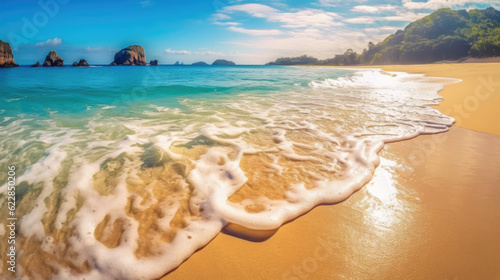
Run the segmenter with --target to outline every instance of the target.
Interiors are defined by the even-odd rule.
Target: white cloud
[[[365,27],[364,32],[369,33],[380,33],[389,34],[393,33],[402,28],[394,26],[380,26],[378,27],[374,27],[366,28]]]
[[[225,54],[220,52],[208,51],[199,51],[179,50],[173,50],[169,48],[164,50],[164,53],[168,54],[181,55],[197,55],[216,56],[222,56],[227,54]]]
[[[167,49],[165,49],[164,52],[168,54],[173,54],[188,55],[192,54],[192,52],[185,50],[173,50],[169,48]]]
[[[323,33],[322,30],[313,28],[308,28],[310,29],[305,29],[294,31],[289,32],[288,34],[295,37],[310,38],[319,38],[323,37]]]
[[[232,26],[227,29],[236,32],[242,33],[254,36],[267,36],[280,35],[281,33],[281,31],[276,29],[266,30],[247,29],[243,28],[237,27]]]
[[[404,10],[398,10],[395,14],[391,15],[381,16],[364,16],[346,19],[342,21],[353,24],[372,24],[380,21],[395,22],[411,22],[422,18],[428,15],[427,13],[415,13],[410,11]]]
[[[154,4],[153,3],[152,1],[142,1],[138,4],[140,4],[142,8],[150,7]]]
[[[256,17],[267,17],[264,15],[266,15],[279,12],[278,10],[269,6],[261,4],[240,4],[242,5],[238,5],[228,6],[223,9],[223,11],[228,12],[232,12],[236,11],[245,12]]]
[[[376,20],[376,18],[375,17],[367,16],[362,16],[364,17],[359,17],[347,19],[343,20],[348,23],[359,24],[370,24],[375,22]]]
[[[241,23],[235,22],[219,22],[215,21],[217,22],[213,22],[214,24],[224,26],[236,26],[241,25]]]
[[[60,45],[61,43],[62,45],[62,39],[57,37],[56,37],[52,39],[48,39],[47,41],[43,42],[36,43],[36,47],[55,47]]]
[[[500,0],[442,0],[429,0],[425,2],[415,2],[412,0],[402,0],[403,7],[414,10],[415,9],[437,9],[445,7],[451,8],[458,7],[463,7],[469,4],[485,4],[497,7],[500,5]]]
[[[356,12],[364,13],[368,13],[373,14],[382,12],[387,11],[395,11],[399,9],[399,7],[398,6],[390,5],[375,5],[371,6],[363,5],[359,5],[361,6],[356,6],[351,9],[351,11]]]
[[[312,9],[308,9],[293,13],[283,13],[275,15],[267,20],[276,21],[284,23],[283,27],[293,28],[314,27],[323,27],[321,28],[336,26],[340,26],[344,24],[335,20],[340,18],[339,14],[327,12],[320,10]]]
[[[228,20],[232,18],[229,15],[220,13],[217,13],[212,15],[212,19],[213,21]]]
[[[353,1],[337,0],[319,0],[319,5],[325,7],[336,7],[343,6],[349,3],[349,2],[353,3],[351,2],[363,3],[367,1],[368,0],[357,0]]]
[[[222,12],[231,14],[237,12],[243,12],[257,18],[261,18],[265,19],[269,22],[275,22],[282,23],[282,27],[289,28],[320,27],[327,27],[344,25],[340,22],[335,20],[341,18],[338,14],[317,9],[306,9],[293,12],[282,12],[274,8],[260,4],[243,4],[239,5],[229,6],[223,9]]]
[[[367,34],[363,32],[337,29],[330,31],[329,35],[316,36],[315,32],[311,30],[306,34],[295,34],[298,36],[288,37],[265,37],[257,39],[230,42],[230,43],[241,47],[255,49],[256,53],[266,54],[267,53],[277,53],[274,58],[286,56],[296,56],[305,54],[314,56],[321,59],[330,58],[337,54],[343,54],[349,47],[358,52],[367,47],[368,41],[378,42],[384,39],[388,35],[382,34]]]
[[[398,30],[403,29],[404,25],[428,15],[430,11],[445,5],[454,7],[468,3],[500,3],[500,0],[487,1],[479,0],[395,0],[374,4],[365,0],[346,1],[342,0],[315,0],[315,8],[297,8],[275,4],[272,0],[265,1],[261,0],[253,4],[244,4],[250,1],[234,0],[228,5],[219,9],[214,16],[214,24],[222,25],[229,30],[254,36],[225,42],[238,47],[246,52],[245,57],[254,54],[252,60],[248,59],[249,63],[263,62],[264,58],[272,60],[284,56],[294,56],[306,54],[321,58],[326,58],[343,53],[349,48],[359,52],[367,47],[368,42],[379,42]],[[256,20],[268,22],[268,26],[256,25],[250,25]],[[328,11],[338,11],[330,7],[345,6],[341,14]],[[430,10],[423,13],[417,10],[424,8]],[[262,3],[273,3],[267,6]]]
[[[424,17],[428,15],[428,13],[422,13],[404,12],[400,12],[395,15],[378,17],[377,20],[384,21],[389,21],[406,22],[410,22],[415,21]]]

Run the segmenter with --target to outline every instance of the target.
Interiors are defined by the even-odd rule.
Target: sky
[[[284,56],[311,55],[322,59],[343,53],[350,48],[360,53],[372,40],[375,44],[399,29],[439,8],[467,9],[493,7],[500,10],[500,0],[356,0],[352,1],[340,0],[252,0],[126,0],[118,1],[96,0],[0,0],[0,39],[10,43],[14,50],[14,59],[21,65],[33,64],[37,61],[42,62],[49,51],[54,50],[69,64],[84,57],[90,64],[110,64],[115,53],[128,45],[137,44],[144,47],[147,60],[159,60],[160,64],[172,64],[178,61],[187,64],[199,61],[212,62],[216,59],[228,59],[240,64],[263,64]]]

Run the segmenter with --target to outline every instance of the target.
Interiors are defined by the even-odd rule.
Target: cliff
[[[18,65],[14,60],[14,58],[12,50],[9,43],[5,42],[4,42],[0,40],[0,68],[2,68],[17,67]]]

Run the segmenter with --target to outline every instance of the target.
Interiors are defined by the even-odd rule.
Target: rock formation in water
[[[30,67],[35,68],[40,66],[40,64],[38,60],[36,63],[30,66]]]
[[[46,58],[42,66],[45,67],[60,67],[64,66],[64,60],[60,57],[59,57],[55,51],[50,51],[46,57]]]
[[[0,68],[2,68],[17,67],[18,65],[14,60],[14,58],[12,50],[9,43],[5,42],[4,42],[0,40]]]
[[[222,59],[219,59],[215,61],[211,64],[214,65],[237,65],[234,62]]]
[[[113,65],[135,66],[135,65],[146,66],[147,64],[144,50],[141,46],[137,45],[131,45],[121,50],[115,54],[114,59],[114,61],[109,65]]]
[[[76,67],[89,67],[89,65],[85,59],[80,59],[80,61],[78,63],[76,62],[73,63],[73,66]]]
[[[194,63],[193,62],[192,66],[208,66],[208,64],[202,61]]]
[[[150,63],[151,66],[158,66],[159,64],[158,65],[158,60],[151,60]]]

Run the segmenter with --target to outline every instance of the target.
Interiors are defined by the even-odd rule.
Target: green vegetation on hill
[[[445,60],[456,60],[467,57],[487,57],[500,56],[500,12],[491,7],[483,10],[453,10],[446,8],[440,9],[425,17],[410,24],[403,30],[398,31],[377,44],[369,43],[368,47],[360,55],[350,49],[341,55],[337,55],[333,58],[322,60],[307,56],[291,58],[281,58],[268,64],[275,65],[298,65],[302,64],[323,65],[388,64],[429,63]]]

